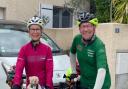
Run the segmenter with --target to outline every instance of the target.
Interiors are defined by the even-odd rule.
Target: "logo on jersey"
[[[84,50],[82,49],[84,48],[80,45],[77,45],[77,49],[80,51]]]
[[[31,62],[40,61],[45,61],[46,57],[46,56],[41,55],[41,56],[34,55],[36,56],[28,56],[27,60]]]
[[[94,51],[89,49],[87,50],[88,54],[89,57],[94,57]]]

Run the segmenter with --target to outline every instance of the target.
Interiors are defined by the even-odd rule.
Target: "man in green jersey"
[[[98,19],[92,14],[85,12],[80,12],[78,16],[78,21],[80,34],[76,36],[75,37],[72,43],[72,45],[70,51],[70,58],[72,70],[73,73],[76,73],[76,55],[78,60],[80,68],[80,83],[81,89],[110,89],[111,84],[111,80],[108,66],[107,61],[105,46],[103,42],[96,36],[95,31],[96,27],[98,23]]]

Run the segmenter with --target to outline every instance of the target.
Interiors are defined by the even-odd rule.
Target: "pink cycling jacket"
[[[42,43],[41,42],[34,47],[30,41],[29,43],[23,46],[20,50],[17,61],[16,66],[16,71],[15,71],[16,73],[14,77],[13,83],[16,84],[20,85],[21,80],[24,67],[25,67],[25,69],[27,77],[27,86],[29,83],[28,78],[31,76],[37,76],[39,78],[39,82],[41,86],[48,86],[51,88],[49,89],[53,89],[53,84],[52,80],[53,74],[53,60],[52,53],[50,47],[49,47]]]

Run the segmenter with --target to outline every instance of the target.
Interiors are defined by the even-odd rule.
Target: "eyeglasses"
[[[30,29],[28,30],[32,33],[40,33],[41,31],[41,29]]]

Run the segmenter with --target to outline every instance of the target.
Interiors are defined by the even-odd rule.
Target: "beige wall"
[[[28,20],[28,18],[29,18],[37,14],[38,14],[39,9],[38,11],[39,7],[39,5],[38,7],[39,3],[38,0],[15,0],[16,4],[15,8],[16,6],[16,18],[14,19],[18,20],[22,20],[23,21]]]
[[[6,10],[6,14],[5,19],[11,20],[15,20],[26,21],[26,20],[34,15],[39,13],[39,7],[40,3],[49,4],[60,6],[63,6],[64,4],[64,0],[0,0],[0,7],[5,8]]]
[[[66,2],[70,0],[38,0],[41,1],[39,2],[46,4],[50,4],[59,6],[63,6],[65,2],[66,1]]]
[[[10,20],[17,20],[24,21],[29,20],[27,19],[35,15],[39,14],[39,7],[40,3],[45,4],[49,4],[57,6],[64,6],[65,1],[67,2],[70,0],[0,0],[0,7],[7,9],[5,11],[6,14],[5,19]],[[87,6],[88,9],[89,7],[89,5],[85,5]]]
[[[49,4],[60,6],[63,6],[64,4],[64,0],[0,0],[0,7],[5,8],[6,8],[6,14],[5,19],[12,20],[17,20],[24,21],[33,16],[34,15],[39,13],[39,5],[40,3]]]
[[[116,52],[120,50],[126,52],[124,51],[128,50],[128,25],[124,24],[110,23],[102,23],[101,25],[100,23],[96,30],[96,33],[101,39],[105,44],[106,46],[107,55],[108,63],[111,75],[112,83],[111,89],[115,89],[115,77],[116,61]],[[68,50],[70,48],[72,40],[75,35],[79,33],[79,32],[78,28],[69,28],[69,30],[67,29],[50,29],[44,30],[47,34],[53,38],[55,42],[57,42],[58,45],[65,50]],[[120,33],[115,33],[115,29],[116,27],[120,28]]]
[[[5,19],[9,19],[10,18],[15,19],[16,17],[16,7],[15,9],[16,2],[13,2],[16,0],[7,0],[9,1],[4,0],[0,0],[0,7],[5,8],[5,16],[6,14]]]
[[[64,28],[66,29],[58,28],[60,29],[48,29],[43,31],[48,34],[52,39],[53,37],[53,39],[59,46],[60,47],[64,49],[64,50],[68,50],[70,47],[73,37],[73,33],[72,28],[67,28],[69,29]]]
[[[0,7],[5,8],[6,9],[5,14],[5,16],[6,14],[5,19],[12,20],[18,20],[22,21],[27,20],[25,19],[31,16],[34,16],[32,15],[36,13],[35,9],[37,8],[36,0],[33,0],[33,2],[30,0],[0,0]],[[24,2],[26,3],[23,3]]]

